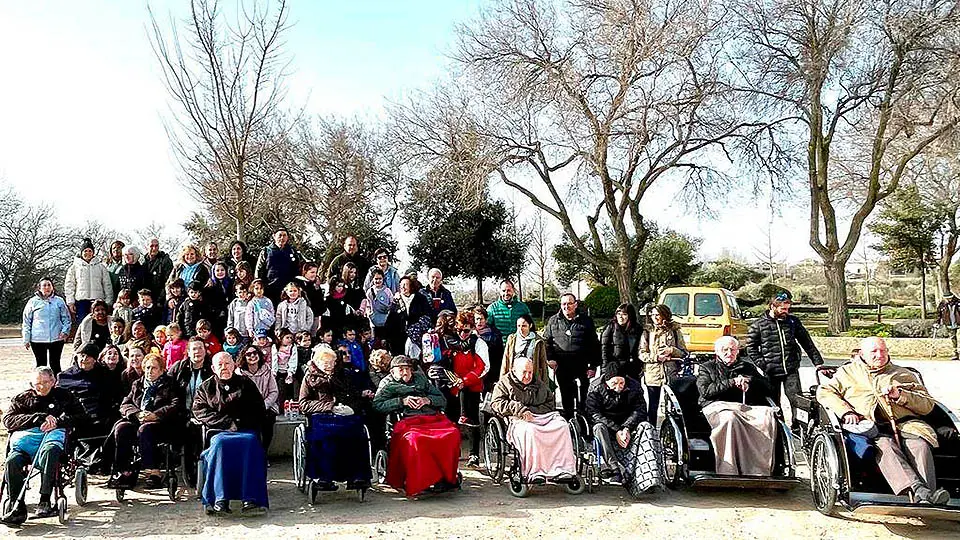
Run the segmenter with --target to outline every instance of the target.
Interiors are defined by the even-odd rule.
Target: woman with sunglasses
[[[474,314],[470,311],[464,311],[457,314],[454,324],[454,333],[443,335],[445,345],[443,354],[448,357],[445,364],[451,366],[454,375],[449,390],[450,396],[447,400],[447,416],[453,421],[457,421],[468,429],[471,442],[470,454],[468,458],[468,466],[479,466],[480,424],[481,393],[483,389],[483,380],[489,368],[489,361],[487,345],[474,331]]]
[[[375,264],[367,272],[364,282],[363,289],[366,290],[370,288],[373,283],[375,269],[383,273],[383,285],[396,295],[399,288],[400,275],[397,269],[392,264],[389,252],[383,248],[379,248],[374,252]]]
[[[264,449],[269,449],[274,433],[274,425],[279,412],[278,398],[279,394],[279,388],[270,366],[264,362],[263,354],[257,346],[249,345],[242,349],[238,359],[238,373],[247,377],[254,382],[263,398],[266,411],[264,422],[261,432]]]

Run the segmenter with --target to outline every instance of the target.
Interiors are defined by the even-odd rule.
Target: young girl
[[[238,361],[238,355],[244,344],[242,340],[239,332],[236,328],[228,327],[225,331],[225,341],[223,345],[223,350],[229,353],[233,357],[235,361]]]
[[[301,297],[301,291],[297,283],[291,282],[286,286],[281,294],[281,302],[277,305],[276,312],[276,324],[277,330],[282,329],[286,329],[295,334],[302,331],[309,331],[313,323],[313,313],[305,298]]]
[[[170,368],[174,364],[185,357],[188,341],[182,338],[182,333],[177,323],[172,323],[167,326],[168,335],[169,334],[167,343],[164,346],[162,354],[165,361],[166,368]]]
[[[234,287],[235,297],[230,303],[227,309],[227,327],[236,329],[242,337],[250,337],[246,325],[246,311],[251,295],[247,285],[238,283]]]
[[[280,329],[277,334],[277,342],[272,351],[272,371],[277,381],[277,385],[280,391],[280,402],[294,398],[294,385],[298,362],[298,353],[294,341],[294,336],[288,329]]]
[[[316,348],[324,345],[331,349],[334,349],[334,333],[332,329],[324,329],[320,334],[320,342],[314,349],[316,352]]]
[[[131,292],[129,289],[121,289],[118,294],[117,300],[113,309],[113,316],[122,318],[128,327],[129,327],[133,317],[133,310]]]
[[[372,286],[366,290],[366,310],[365,315],[369,318],[370,322],[373,327],[375,337],[383,339],[387,336],[386,327],[387,319],[390,313],[394,298],[393,292],[389,288],[385,286],[384,277],[384,273],[378,268],[371,269],[372,279]]]
[[[156,327],[153,331],[154,342],[160,348],[161,352],[165,346],[167,342],[166,327],[162,325]]]
[[[274,307],[270,299],[264,296],[265,290],[265,286],[263,280],[259,279],[254,279],[250,286],[250,290],[253,296],[248,303],[246,308],[245,321],[250,337],[255,337],[262,331],[268,332],[276,321]]]
[[[163,322],[168,324],[177,322],[180,308],[184,300],[183,292],[184,286],[184,282],[178,278],[166,286],[166,304],[164,312]]]

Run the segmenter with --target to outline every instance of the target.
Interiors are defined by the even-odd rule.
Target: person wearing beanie
[[[185,338],[189,339],[197,334],[197,322],[207,318],[206,304],[202,297],[204,287],[202,282],[198,281],[192,281],[189,286],[187,292],[187,297],[178,311],[178,317],[177,321]]]
[[[78,322],[83,320],[90,312],[93,300],[102,300],[112,305],[114,299],[114,290],[108,269],[101,261],[95,259],[95,251],[94,246],[90,238],[84,238],[78,254],[66,273],[64,289],[68,309]]]

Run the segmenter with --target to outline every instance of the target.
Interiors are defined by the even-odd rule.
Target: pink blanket
[[[564,473],[574,475],[577,470],[573,447],[567,422],[557,411],[541,415],[535,415],[530,423],[512,417],[507,436],[520,453],[522,475],[529,479],[537,476],[551,478]]]

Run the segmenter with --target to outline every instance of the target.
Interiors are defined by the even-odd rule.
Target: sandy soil
[[[553,487],[535,489],[527,500],[511,497],[505,486],[496,486],[476,471],[466,470],[463,492],[431,496],[414,502],[387,488],[368,493],[366,502],[360,503],[354,493],[323,494],[315,507],[293,487],[290,461],[275,461],[270,470],[269,492],[271,508],[267,516],[256,518],[207,518],[190,492],[181,489],[181,500],[174,504],[157,494],[128,493],[125,503],[117,503],[112,492],[101,488],[97,480],[91,485],[87,507],[77,507],[70,492],[70,522],[61,526],[54,519],[27,522],[21,531],[0,529],[0,536],[107,537],[146,538],[190,537],[247,538],[314,538],[321,534],[360,538],[501,538],[613,536],[691,538],[914,538],[960,537],[960,523],[893,518],[824,517],[813,509],[807,484],[788,494],[760,491],[684,489],[652,495],[641,501],[632,501],[620,487],[604,487],[598,493],[573,496]],[[21,348],[0,345],[0,407],[5,408],[11,396],[26,387],[23,381],[32,364],[32,356]],[[947,391],[946,381],[958,381],[960,363],[932,362],[919,364],[929,382],[938,381]],[[960,402],[960,389],[953,387],[948,401],[952,404]],[[36,501],[35,493],[27,501]]]

